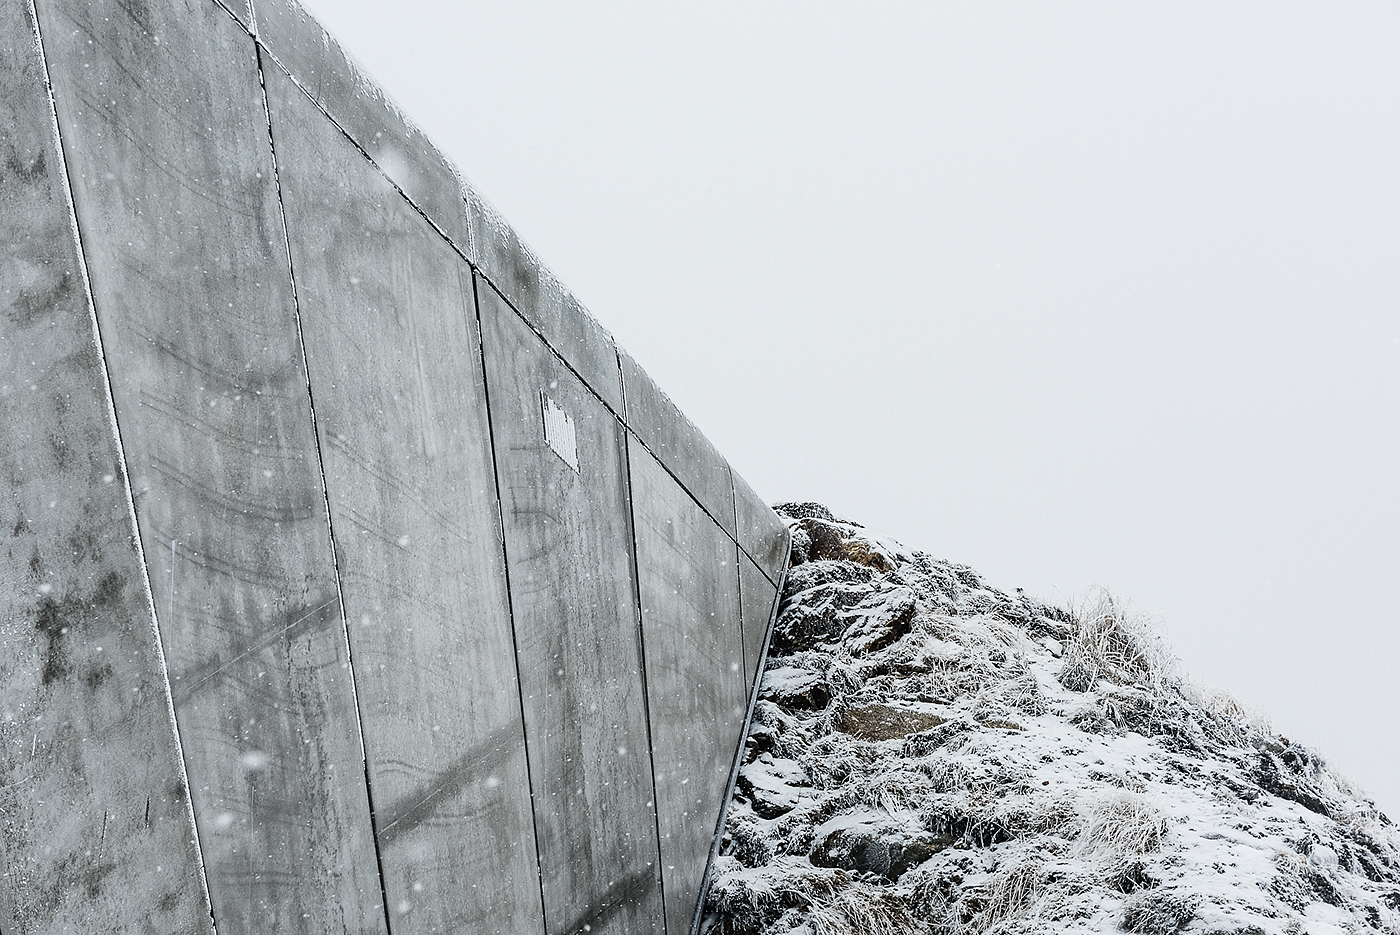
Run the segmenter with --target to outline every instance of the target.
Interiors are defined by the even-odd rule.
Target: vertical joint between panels
[[[666,905],[667,897],[659,820],[660,806],[656,773],[655,754],[650,706],[643,605],[640,584],[640,553],[637,543],[637,520],[633,490],[633,477],[630,458],[631,440],[629,431],[624,428],[623,452],[629,526],[632,579],[637,615],[636,619],[644,716],[646,727],[648,754],[651,771],[653,822],[656,835],[657,870],[664,933],[666,925]]]
[[[740,771],[745,745],[758,699],[757,685],[763,674],[759,671],[753,674],[753,682],[749,685],[745,716],[740,731],[731,768],[722,799],[722,806],[702,880],[695,914],[692,920],[689,935],[697,935],[703,916],[703,904],[711,882],[714,863],[719,854],[724,824]],[[791,552],[792,538],[788,535],[783,567],[771,607],[764,637],[759,652],[759,661],[763,660],[766,656],[781,605]],[[741,575],[742,550],[736,545],[736,575]],[[740,580],[741,630],[743,605],[742,584]]]
[[[621,400],[621,412],[616,414],[619,420],[628,432],[632,431],[628,422],[627,402],[628,398],[626,373],[622,363],[622,352],[614,340],[613,345],[614,357],[617,365]]]
[[[731,493],[731,509],[734,525],[734,533],[730,538],[734,541],[737,550],[736,561],[736,577],[739,573],[740,557],[747,557],[747,551],[741,541],[744,537],[741,529],[739,515],[739,493],[737,487],[737,474],[732,465],[726,459],[725,463],[729,477],[729,486]]]
[[[118,415],[109,364],[101,329],[71,177],[63,142],[56,101],[43,39],[37,0],[26,0],[27,10],[33,24],[35,46],[45,87],[64,198],[69,215],[76,259],[88,308],[93,340],[101,369],[101,379],[110,428],[118,459],[131,536],[136,552],[150,619],[168,719],[172,733],[198,872],[199,881],[211,930],[217,934],[207,873],[179,725],[174,704],[166,655],[132,488],[132,482]]]
[[[520,656],[505,532],[503,499],[501,495],[500,469],[494,435],[494,416],[492,411],[484,345],[485,341],[481,317],[478,284],[481,280],[474,265],[469,264],[472,308],[471,313],[477,324],[478,353],[481,369],[483,396],[487,417],[488,442],[491,455],[493,485],[501,547],[501,556],[511,634],[521,728],[521,739],[525,753],[527,786],[531,813],[531,833],[535,851],[537,879],[541,902],[541,929],[547,933],[542,858],[539,846],[539,836],[535,812],[537,804],[525,713],[523,683],[520,673]]]
[[[264,55],[261,44],[253,42],[266,123],[273,178],[287,261],[298,347],[305,379],[313,439],[327,525],[327,532],[340,615],[355,718],[356,734],[359,741],[366,792],[370,813],[371,837],[374,848],[386,933],[393,930],[390,913],[382,855],[374,819],[375,813],[374,792],[370,774],[357,681],[345,602],[324,460],[311,383],[310,368],[302,324],[299,293],[297,288],[291,251],[290,236],[285,209],[264,68]]]
[[[258,49],[260,75],[263,69],[262,61],[264,55],[287,76],[291,82],[298,87],[316,109],[368,160],[390,185],[460,257],[470,263],[470,257],[466,251],[466,246],[457,242],[403,187],[348,129],[322,103],[290,68],[282,64],[275,53],[265,45],[257,34],[256,23],[256,10],[250,7],[250,17],[255,21],[251,27],[255,43]],[[449,168],[461,187],[460,173],[455,166],[449,163]]]

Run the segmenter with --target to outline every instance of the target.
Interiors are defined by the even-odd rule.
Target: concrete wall
[[[0,932],[533,932],[689,932],[786,559],[787,531],[705,439],[452,167],[307,14],[286,0],[20,0],[0,6],[0,465],[6,480],[0,530]]]

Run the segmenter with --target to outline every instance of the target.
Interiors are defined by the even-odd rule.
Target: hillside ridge
[[[1148,621],[1104,591],[1069,609],[991,587],[972,570],[907,548],[809,502],[776,506],[793,530],[792,560],[706,901],[701,931],[713,935],[837,935],[1128,932],[1138,935],[1319,935],[1371,931],[1400,933],[1400,841],[1389,819],[1312,750],[1282,737],[1224,693],[1207,692],[1189,681]]]

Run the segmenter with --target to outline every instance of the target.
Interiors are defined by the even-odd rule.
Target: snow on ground
[[[810,503],[779,506],[794,527],[794,556],[701,925],[711,935],[787,935],[1132,932],[1141,935],[1322,935],[1369,931],[1400,933],[1400,841],[1386,817],[1309,750],[1273,733],[1225,696],[1208,694],[1186,681],[1152,629],[1104,594],[1073,612],[995,590],[968,568],[912,552]]]

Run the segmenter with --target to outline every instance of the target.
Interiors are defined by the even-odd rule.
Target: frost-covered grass
[[[1064,659],[1057,679],[1067,688],[1081,692],[1090,690],[1101,680],[1138,687],[1159,694],[1175,682],[1176,662],[1145,615],[1131,614],[1107,591],[1099,591],[1090,602],[1074,613],[1075,623],[1072,636],[1064,648]]]
[[[1105,853],[1116,859],[1137,857],[1158,850],[1168,834],[1168,821],[1146,796],[1129,792],[1117,792],[1088,807],[1088,816],[1076,840],[1078,853],[1089,855]]]
[[[1379,931],[1400,934],[1400,846],[1387,818],[1313,752],[1274,733],[1265,721],[1226,696],[1187,681],[1150,622],[1104,592],[1065,610],[987,586],[971,569],[905,549],[809,503],[785,507],[796,526],[794,560],[707,903],[706,930],[727,935],[846,935],[850,933],[949,935],[1125,931],[1150,935],[1247,935]]]

